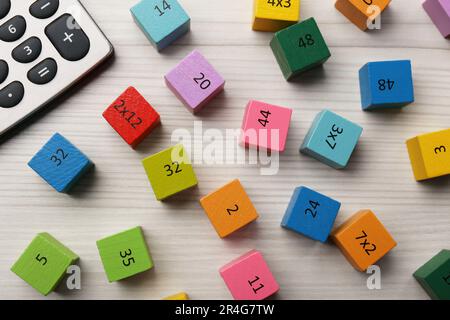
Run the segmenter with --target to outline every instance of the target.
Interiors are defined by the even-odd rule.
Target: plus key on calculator
[[[0,0],[0,135],[46,104],[73,85],[107,58],[113,54],[113,47],[78,0],[39,0],[35,1],[23,0]]]

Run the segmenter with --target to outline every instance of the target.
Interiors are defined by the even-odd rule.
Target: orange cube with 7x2
[[[247,225],[257,219],[259,216],[249,197],[238,179],[236,179],[201,199],[200,203],[218,234],[221,238],[225,237]]]
[[[337,0],[335,4],[336,9],[339,11],[360,29],[364,31],[368,29],[370,24],[384,11],[391,1],[392,0]]]
[[[340,226],[332,233],[331,237],[347,259],[357,270],[364,271],[370,266],[374,264],[389,252],[397,244],[390,234],[376,216],[371,210],[361,210],[354,215]]]

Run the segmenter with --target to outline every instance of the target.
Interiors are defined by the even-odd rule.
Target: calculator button
[[[40,85],[46,84],[53,80],[57,73],[57,68],[58,70],[57,64],[53,58],[47,58],[38,64],[29,71],[27,75],[28,78],[32,83]]]
[[[90,47],[90,43],[89,39],[73,17],[71,14],[64,14],[46,27],[45,32],[47,36],[63,58],[70,61],[78,61],[85,57],[89,51]]]
[[[33,3],[30,7],[30,14],[36,18],[41,19],[46,19],[54,15],[58,9],[59,5],[59,0],[38,0]]]
[[[37,59],[41,52],[42,48],[42,44],[40,40],[36,37],[31,37],[25,41],[15,48],[12,52],[12,57],[17,61],[21,63],[29,63]]]
[[[0,19],[2,19],[8,14],[10,10],[11,4],[10,0],[0,0]]]
[[[17,40],[22,37],[25,32],[26,28],[26,23],[25,19],[21,16],[15,16],[0,26],[0,40],[2,40],[8,42],[12,42]]]
[[[0,60],[0,84],[4,82],[6,79],[8,75],[9,71],[9,69],[8,65],[4,60]]]
[[[24,96],[24,87],[21,82],[17,81],[10,83],[9,85],[4,88],[0,90],[0,107],[5,108],[10,108],[14,107],[19,104],[22,100]]]

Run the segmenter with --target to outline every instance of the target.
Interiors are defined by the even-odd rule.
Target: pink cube
[[[444,37],[446,38],[450,37],[450,0],[427,0],[423,3],[423,7],[439,30]]]
[[[195,50],[184,59],[172,70],[165,76],[165,80],[166,84],[169,88],[188,109],[191,113],[196,113],[202,109],[206,104],[224,89],[225,81],[217,71],[213,67],[198,51]]]
[[[279,286],[266,263],[262,255],[259,251],[253,250],[229,263],[220,269],[220,273],[235,300],[263,300],[274,294],[279,290]]]
[[[242,126],[242,132],[241,141],[246,147],[250,146],[264,148],[269,150],[281,152],[285,150],[285,146],[286,142],[292,114],[292,109],[277,106],[258,101],[251,100],[248,104],[245,113]]]

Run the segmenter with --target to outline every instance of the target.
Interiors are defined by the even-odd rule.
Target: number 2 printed
[[[236,203],[234,206],[234,208],[228,208],[226,209],[228,214],[228,215],[232,215],[233,212],[237,212],[239,211],[239,207]]]

